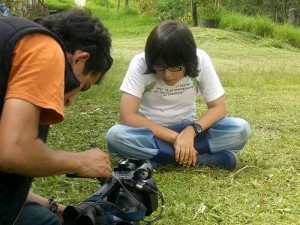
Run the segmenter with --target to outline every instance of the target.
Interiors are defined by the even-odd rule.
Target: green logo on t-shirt
[[[193,80],[193,85],[197,93],[198,93],[199,89],[199,82],[196,78],[192,78]]]
[[[153,81],[153,82],[145,86],[144,94],[146,92],[150,92],[155,86],[156,85],[156,81]]]

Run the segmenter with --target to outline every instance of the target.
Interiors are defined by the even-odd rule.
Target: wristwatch
[[[200,124],[196,123],[192,123],[194,124],[191,124],[194,129],[194,130],[196,134],[196,136],[200,135],[203,131],[203,130]]]

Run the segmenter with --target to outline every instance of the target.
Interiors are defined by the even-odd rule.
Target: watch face
[[[202,128],[201,127],[198,123],[194,123],[194,126],[193,126],[196,133],[199,134],[202,132]]]

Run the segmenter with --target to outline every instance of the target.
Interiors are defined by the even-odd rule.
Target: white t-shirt
[[[120,90],[135,96],[141,98],[139,113],[148,119],[160,125],[165,126],[176,124],[187,121],[191,121],[195,119],[196,111],[196,107],[195,103],[197,96],[202,95],[205,102],[210,102],[224,95],[224,90],[217,75],[210,58],[207,53],[200,49],[197,49],[198,63],[198,69],[199,73],[197,77],[193,78],[186,76],[181,79],[175,85],[171,86],[166,85],[155,73],[145,74],[147,66],[145,60],[145,54],[141,53],[133,57],[120,89]]]

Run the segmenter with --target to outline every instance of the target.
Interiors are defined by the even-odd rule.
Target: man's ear
[[[69,53],[67,53],[70,64],[73,66],[77,63],[80,62],[84,62],[89,59],[90,55],[88,52],[84,52],[80,50],[76,50],[73,54]]]
[[[74,54],[76,59],[76,63],[78,61],[87,61],[89,59],[90,55],[88,52],[76,51]]]

